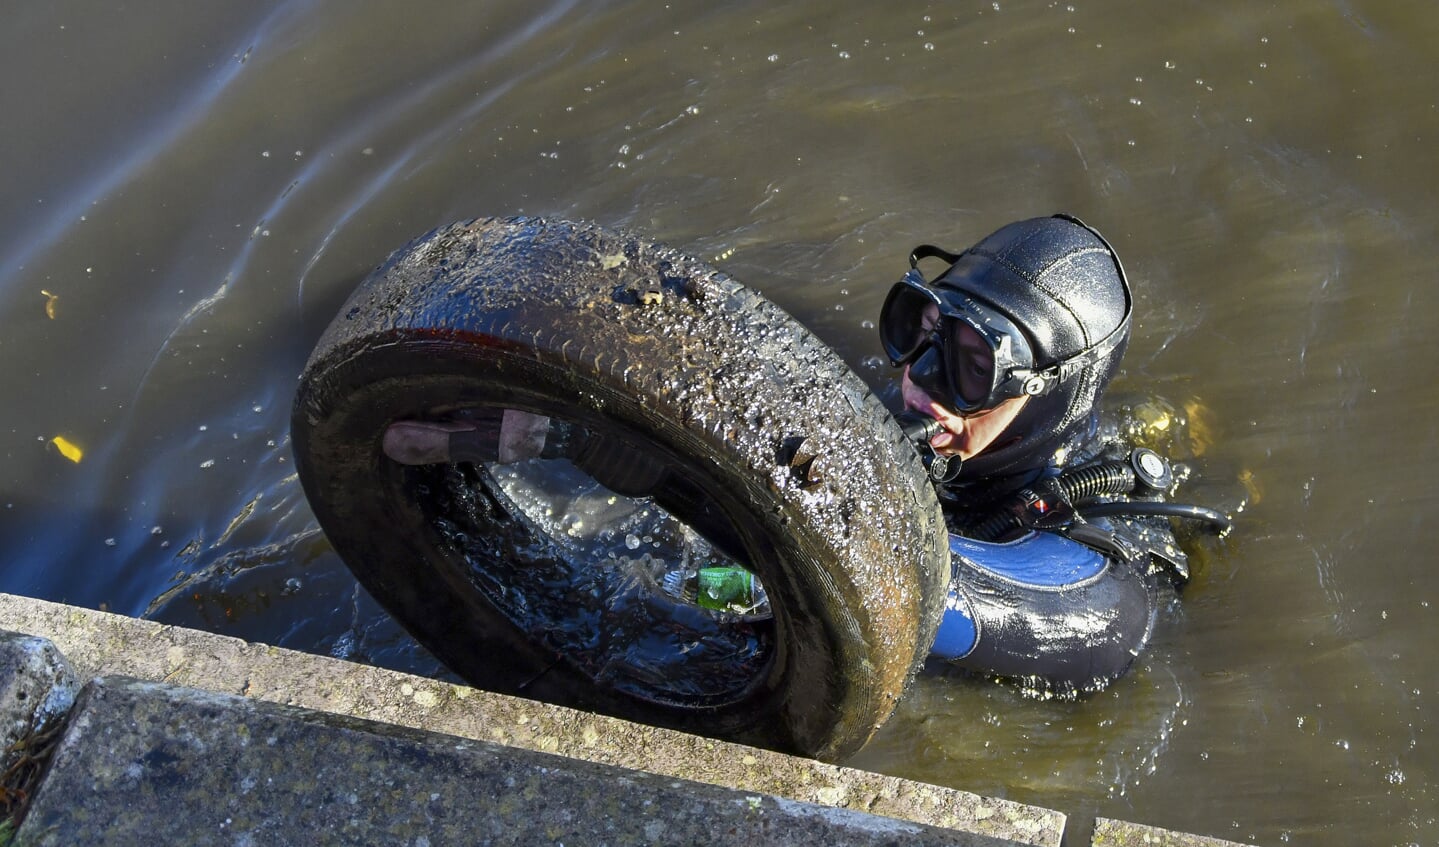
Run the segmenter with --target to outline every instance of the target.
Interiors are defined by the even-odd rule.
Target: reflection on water
[[[371,2],[273,0],[246,4],[168,2],[139,9],[62,2],[11,9],[0,35],[6,190],[0,197],[0,390],[7,411],[0,476],[0,587],[428,673],[441,671],[361,594],[316,530],[289,467],[288,402],[307,351],[353,284],[391,249],[436,225],[476,214],[547,213],[627,225],[711,259],[790,309],[875,384],[884,382],[872,322],[911,245],[929,240],[960,247],[1008,220],[1065,209],[1097,225],[1118,248],[1137,286],[1136,328],[1121,388],[1197,402],[1212,413],[1213,441],[1200,474],[1243,475],[1253,503],[1234,536],[1201,566],[1137,673],[1091,701],[1043,704],[944,670],[925,676],[860,764],[888,772],[1058,806],[1078,819],[1099,813],[1269,844],[1436,843],[1432,720],[1439,573],[1426,561],[1439,439],[1439,305],[1433,281],[1438,118],[1432,91],[1439,12],[1422,4],[1311,2],[1168,4],[1026,0],[962,4],[438,3],[427,9]],[[56,437],[81,450],[78,463],[59,452]]]

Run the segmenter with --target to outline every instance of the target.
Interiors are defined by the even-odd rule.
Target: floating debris
[[[79,463],[83,456],[83,449],[62,436],[57,435],[51,439],[51,443],[55,446],[62,456],[75,463]]]

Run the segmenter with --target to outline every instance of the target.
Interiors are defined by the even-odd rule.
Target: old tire
[[[665,247],[594,225],[522,218],[483,220],[440,228],[396,252],[356,290],[321,339],[304,371],[294,405],[291,436],[300,479],[322,529],[363,586],[439,659],[476,685],[688,731],[834,760],[854,752],[885,722],[933,641],[950,571],[944,524],[932,487],[888,412],[836,354],[776,306],[714,269]],[[402,466],[381,452],[381,433],[395,420],[437,418],[480,407],[516,409],[571,421],[662,459],[678,492],[664,503],[678,520],[711,525],[722,514],[731,541],[767,590],[774,614],[767,622],[727,622],[727,637],[753,647],[738,681],[653,682],[622,665],[636,646],[594,647],[621,637],[635,608],[565,608],[572,586],[542,577],[562,553],[496,489],[483,466]],[[680,661],[665,669],[682,681],[686,669]],[[584,563],[567,578],[584,580]]]

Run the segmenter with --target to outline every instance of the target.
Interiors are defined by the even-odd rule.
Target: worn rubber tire
[[[477,685],[689,731],[837,761],[860,748],[889,715],[931,646],[950,573],[945,526],[931,484],[887,410],[836,354],[775,305],[698,260],[628,234],[556,219],[485,219],[438,229],[396,252],[355,291],[318,344],[303,374],[294,405],[291,436],[300,479],[322,529],[363,586],[432,652],[458,674]],[[382,454],[381,437],[389,423],[479,406],[510,408],[566,418],[661,457],[683,483],[725,514],[773,605],[772,654],[751,685],[723,702],[658,700],[608,688],[495,605],[482,556],[458,550],[415,496],[437,471],[397,465]],[[488,527],[485,548],[497,561],[535,545],[534,527],[503,515]]]

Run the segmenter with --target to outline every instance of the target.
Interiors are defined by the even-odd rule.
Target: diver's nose
[[[909,378],[914,385],[922,389],[933,398],[949,408],[951,402],[946,388],[941,357],[937,348],[931,344],[909,367]]]

